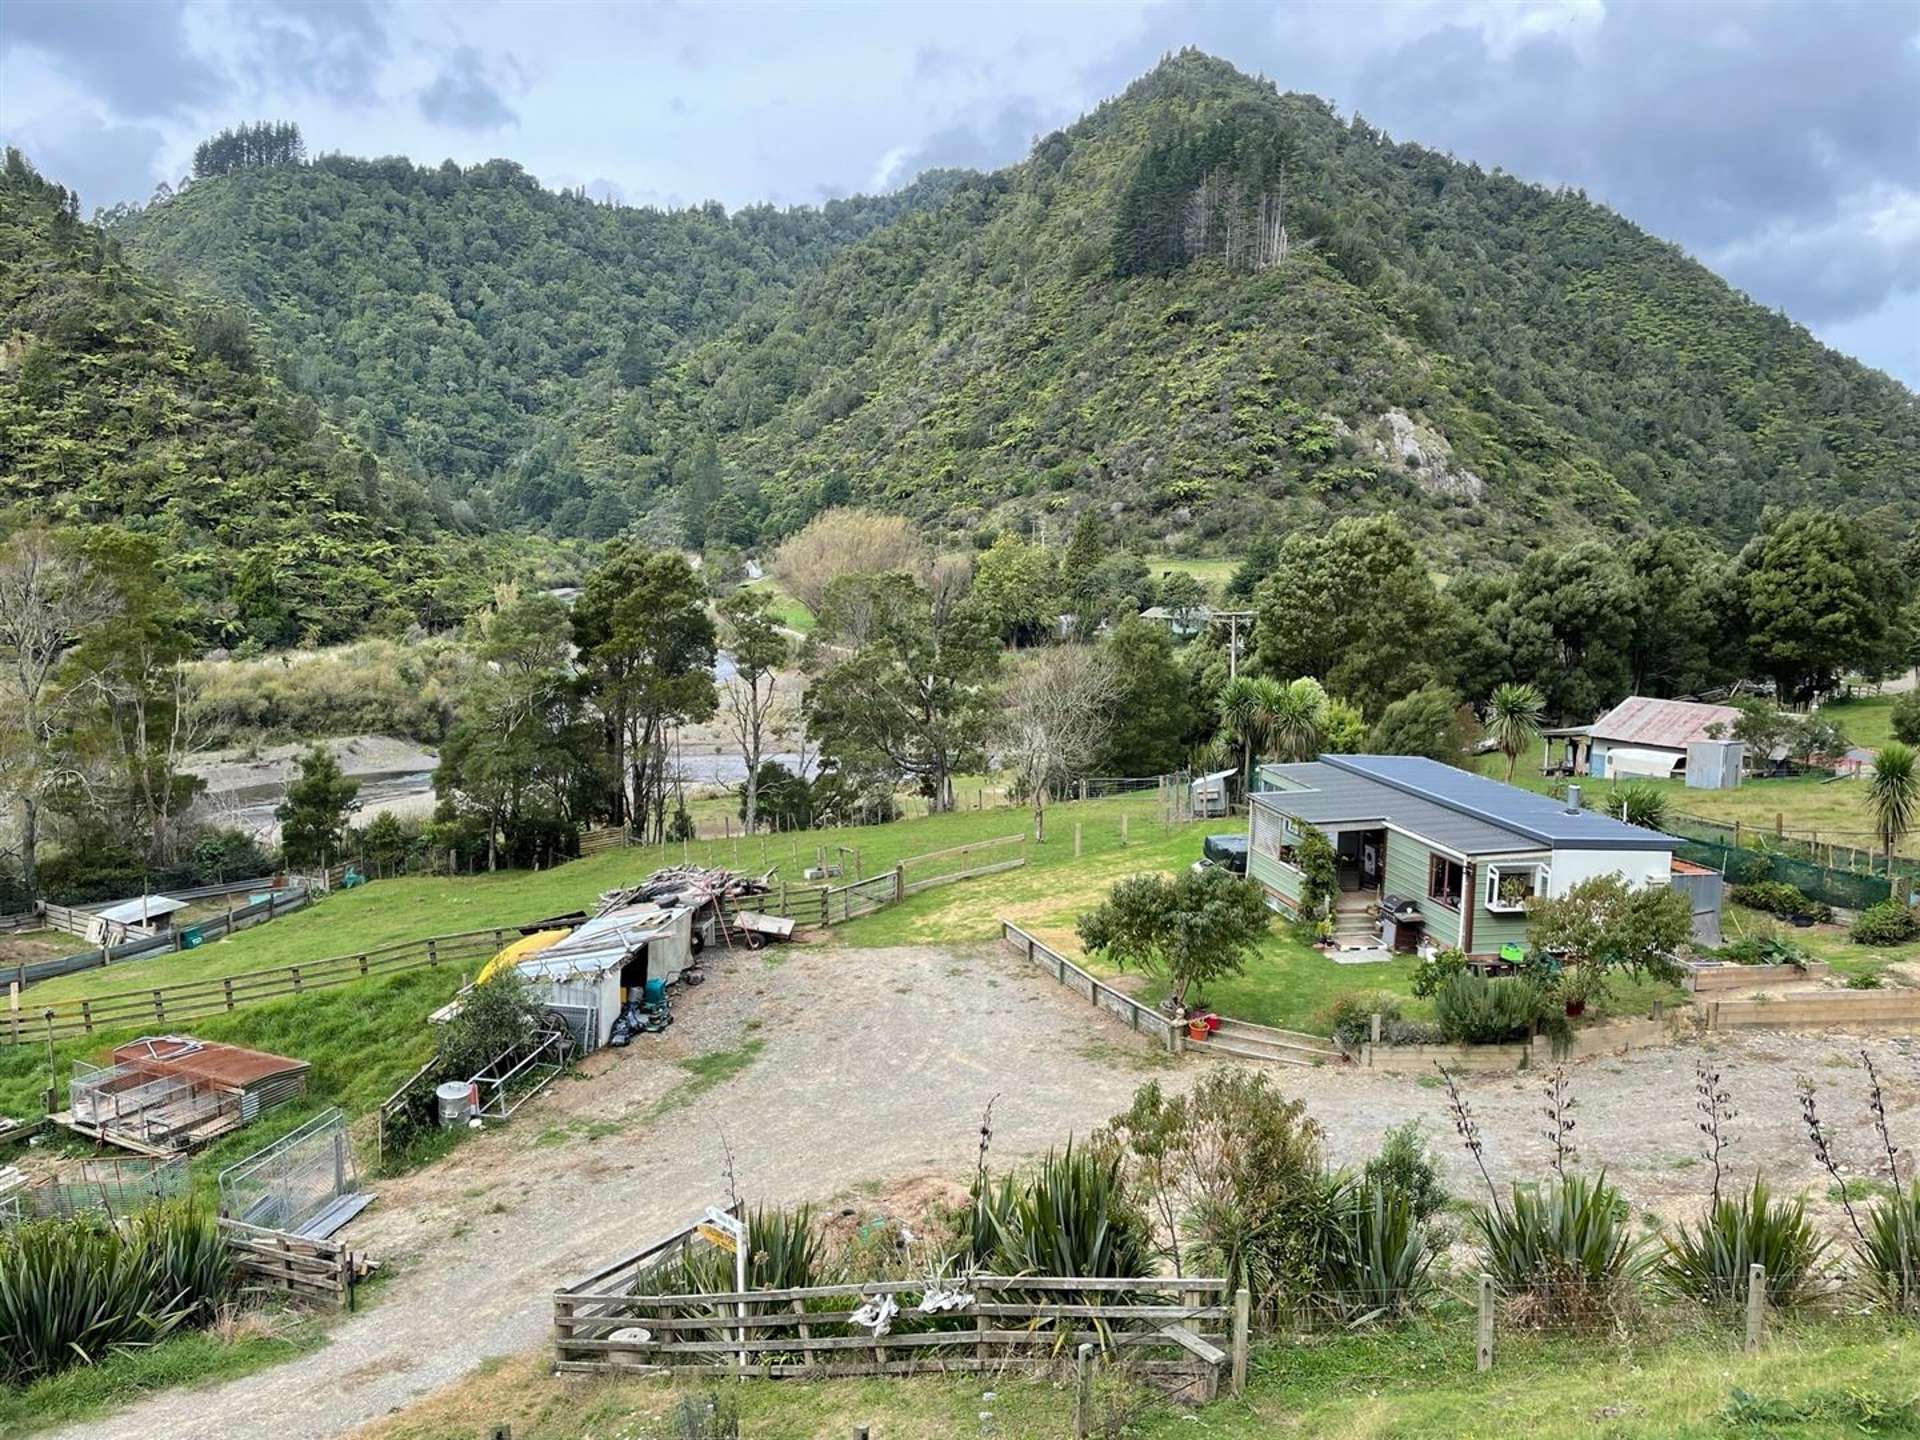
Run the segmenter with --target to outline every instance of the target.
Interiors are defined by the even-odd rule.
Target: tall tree
[[[718,709],[715,685],[716,633],[699,576],[678,552],[651,552],[625,541],[614,543],[586,582],[572,613],[572,628],[589,694],[603,716],[612,763],[608,786],[615,820],[656,841],[665,837],[668,811],[668,740],[676,726],[709,720]]]
[[[1504,610],[1504,628],[1512,674],[1535,685],[1544,695],[1546,712],[1559,720],[1582,724],[1625,697],[1631,679],[1625,650],[1634,608],[1634,593],[1628,572],[1612,548],[1599,542],[1587,542],[1563,549],[1547,548],[1530,554],[1515,577]]]
[[[1045,842],[1045,806],[1048,790],[1081,774],[1106,742],[1121,684],[1107,654],[1086,646],[1060,646],[1040,650],[1017,663],[1002,692],[1000,714],[1003,757],[1028,794],[1033,809],[1035,842]]]
[[[1463,705],[1458,694],[1440,686],[1427,686],[1390,704],[1376,723],[1370,737],[1370,748],[1376,753],[1421,756],[1454,765],[1465,765],[1473,731],[1471,710]]]
[[[992,722],[991,680],[997,667],[998,647],[977,610],[965,601],[945,606],[915,578],[896,572],[869,581],[845,576],[822,604],[822,623],[807,643],[805,659],[812,674],[803,704],[808,733],[817,739],[823,757],[850,774],[884,774],[915,781],[935,812],[953,807],[953,777],[961,768],[982,762]],[[863,597],[864,631],[860,643],[848,647],[836,597],[857,587]]]
[[[1193,723],[1185,676],[1176,660],[1172,640],[1165,628],[1131,615],[1113,627],[1101,644],[1121,687],[1113,704],[1110,729],[1097,764],[1100,774],[1134,777],[1163,774],[1178,769],[1185,755],[1187,734]]]
[[[978,558],[969,602],[977,608],[983,620],[998,637],[1016,647],[1046,640],[1052,635],[1061,606],[1053,554],[1032,545],[1011,532],[1004,533]]]
[[[1322,736],[1326,725],[1329,700],[1324,687],[1311,677],[1301,677],[1281,687],[1267,716],[1267,725],[1271,744],[1282,761],[1299,762],[1312,760],[1320,753]]]
[[[1222,738],[1241,751],[1242,784],[1251,788],[1254,764],[1267,745],[1271,734],[1274,715],[1285,702],[1284,686],[1269,677],[1240,675],[1228,681],[1218,696]]]
[[[1763,530],[1741,552],[1737,572],[1754,662],[1775,680],[1781,700],[1804,699],[1833,688],[1848,668],[1870,662],[1882,644],[1907,592],[1904,576],[1875,537],[1843,514],[1809,510],[1767,513]]]
[[[800,531],[784,540],[773,557],[772,572],[784,589],[817,615],[833,582],[849,576],[877,576],[898,571],[925,578],[932,556],[906,518],[841,507],[818,514]]]
[[[359,782],[346,776],[332,751],[317,744],[306,749],[298,761],[298,772],[274,811],[281,828],[281,842],[288,866],[330,866],[345,848],[348,817],[358,809]]]
[[[18,811],[22,881],[29,894],[38,894],[38,847],[44,808],[54,789],[85,777],[74,761],[70,738],[78,707],[89,695],[82,677],[62,672],[75,651],[119,615],[123,601],[69,539],[35,524],[17,532],[0,545],[0,779]]]
[[[733,673],[723,688],[722,702],[741,753],[745,773],[743,821],[747,834],[755,833],[758,823],[760,770],[766,745],[775,723],[779,670],[789,662],[792,650],[767,592],[743,588],[722,601],[718,608],[722,624],[722,637]]]

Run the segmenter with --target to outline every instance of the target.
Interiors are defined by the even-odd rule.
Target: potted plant
[[[1498,895],[1501,905],[1509,909],[1517,909],[1524,908],[1525,903],[1533,894],[1533,886],[1530,876],[1519,874],[1503,874],[1498,885]]]
[[[1602,988],[1602,976],[1597,967],[1585,964],[1565,967],[1560,976],[1559,992],[1564,1003],[1564,1013],[1570,1019],[1577,1019],[1583,1015],[1589,1002],[1599,994]]]
[[[1324,915],[1315,923],[1314,930],[1316,944],[1326,948],[1331,946],[1336,933],[1335,921],[1331,915]]]

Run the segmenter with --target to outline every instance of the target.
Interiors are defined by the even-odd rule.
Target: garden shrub
[[[1389,991],[1348,993],[1337,996],[1319,1016],[1320,1024],[1344,1051],[1356,1050],[1371,1038],[1371,1018],[1376,1012],[1382,1016],[1383,1040],[1389,1028],[1403,1019],[1399,999]]]
[[[1728,897],[1736,904],[1784,918],[1809,916],[1819,923],[1830,923],[1833,917],[1831,906],[1810,897],[1797,887],[1785,882],[1768,879],[1733,886]]]
[[[1368,1183],[1393,1189],[1407,1197],[1416,1219],[1424,1222],[1439,1214],[1449,1202],[1449,1195],[1442,1178],[1441,1162],[1426,1141],[1420,1122],[1414,1119],[1386,1131],[1380,1151],[1364,1166],[1364,1177]]]
[[[1848,933],[1852,942],[1868,945],[1893,945],[1920,938],[1920,911],[1895,898],[1890,898],[1859,911]]]
[[[1719,1199],[1698,1226],[1682,1225],[1677,1235],[1665,1238],[1660,1281],[1670,1291],[1709,1305],[1745,1305],[1752,1264],[1764,1266],[1767,1303],[1777,1308],[1790,1308],[1811,1297],[1818,1285],[1820,1262],[1829,1244],[1807,1217],[1804,1201],[1776,1199],[1757,1175],[1749,1192]]]
[[[1456,947],[1450,947],[1422,960],[1415,972],[1412,982],[1413,993],[1423,998],[1431,998],[1446,981],[1468,969],[1468,958],[1465,952]]]
[[[1869,1216],[1863,1242],[1855,1246],[1863,1274],[1883,1308],[1904,1316],[1920,1316],[1920,1179],[1904,1190],[1896,1190],[1877,1201]]]
[[[983,1177],[976,1182],[973,1206],[966,1217],[959,1258],[961,1263],[990,1273],[1105,1278],[1139,1277],[1152,1273],[1152,1239],[1145,1213],[1130,1197],[1117,1156],[1070,1144],[1063,1153],[1052,1154],[1031,1174],[1006,1176],[996,1189]]]
[[[1322,1233],[1315,1301],[1317,1308],[1349,1326],[1407,1318],[1431,1293],[1434,1286],[1429,1270],[1439,1249],[1409,1194],[1393,1184],[1338,1176],[1331,1180],[1327,1222]]]
[[[1790,964],[1803,968],[1811,961],[1811,954],[1803,947],[1770,931],[1760,934],[1743,937],[1722,947],[1714,953],[1716,958],[1727,963],[1746,965]]]
[[[1546,1021],[1553,1008],[1547,990],[1522,977],[1491,978],[1465,972],[1450,978],[1436,992],[1434,1000],[1438,1025],[1447,1042],[1469,1044],[1497,1044],[1527,1039]]]
[[[1510,1314],[1522,1323],[1575,1325],[1619,1318],[1632,1304],[1636,1285],[1652,1258],[1631,1233],[1630,1208],[1602,1174],[1597,1180],[1574,1173],[1542,1185],[1518,1184],[1512,1187],[1510,1205],[1477,1210],[1473,1220],[1482,1245],[1484,1266],[1507,1301]]]

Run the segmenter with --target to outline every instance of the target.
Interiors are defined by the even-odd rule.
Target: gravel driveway
[[[380,1186],[380,1201],[347,1232],[357,1246],[384,1258],[391,1273],[375,1305],[340,1323],[319,1352],[207,1390],[162,1393],[113,1416],[56,1432],[64,1440],[147,1440],[162,1433],[302,1440],[345,1433],[461,1376],[483,1358],[528,1349],[548,1338],[551,1288],[682,1225],[725,1194],[723,1133],[732,1147],[739,1188],[750,1200],[793,1203],[922,1174],[970,1172],[982,1109],[995,1094],[993,1156],[998,1163],[1043,1151],[1111,1116],[1149,1074],[1182,1086],[1219,1060],[1172,1061],[995,947],[792,950],[716,961],[711,982],[687,997],[669,1034],[593,1058],[587,1079],[563,1081],[521,1113],[511,1128],[475,1138],[428,1171]],[[1695,1208],[1704,1182],[1694,1133],[1693,1067],[1701,1046],[1588,1062],[1576,1069],[1577,1137],[1588,1166],[1604,1165],[1637,1204],[1671,1214]],[[1763,1034],[1715,1041],[1711,1053],[1737,1100],[1735,1167],[1763,1166],[1781,1189],[1826,1187],[1807,1156],[1791,1086],[1800,1072],[1816,1079],[1844,1155],[1865,1170],[1871,1154],[1854,1038]],[[1335,1068],[1268,1072],[1323,1124],[1336,1162],[1364,1159],[1386,1128],[1412,1116],[1427,1122],[1462,1189],[1479,1179],[1453,1140],[1444,1092],[1431,1081]],[[1488,1076],[1465,1082],[1497,1179],[1544,1169],[1539,1077]],[[1907,1144],[1920,1151],[1920,1065],[1911,1039],[1871,1041]],[[731,1059],[708,1089],[677,1061],[719,1053]]]

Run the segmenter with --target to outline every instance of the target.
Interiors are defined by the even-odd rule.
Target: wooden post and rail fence
[[[338,1240],[309,1238],[222,1218],[217,1223],[233,1255],[243,1292],[271,1294],[305,1304],[353,1309],[355,1287],[377,1267],[363,1252],[355,1251]]]

